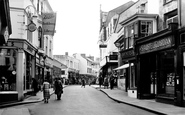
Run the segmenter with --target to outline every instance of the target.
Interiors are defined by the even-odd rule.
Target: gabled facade
[[[115,43],[113,44],[118,47],[119,51],[119,55],[118,57],[119,61],[118,64],[118,68],[114,69],[114,70],[118,71],[119,75],[118,80],[118,87],[128,92],[128,96],[132,97],[137,98],[137,84],[136,65],[135,42],[137,38],[148,36],[154,33],[156,33],[157,29],[157,25],[158,11],[157,9],[154,13],[154,10],[150,9],[151,5],[157,3],[157,1],[147,0],[138,0],[138,1],[125,11],[120,14],[120,18],[119,18],[117,27],[115,31],[118,33],[118,37]]]
[[[115,40],[116,41],[118,35],[119,34],[115,33],[116,26],[117,28],[117,24],[119,17],[120,13],[124,11],[128,8],[134,4],[134,2],[130,1],[108,12],[107,16],[106,14],[106,19],[104,23],[102,31],[100,31],[100,36],[101,41],[100,46],[104,45],[106,47],[100,47],[100,60],[101,58],[100,65],[103,77],[103,80],[105,76],[109,74],[112,70],[118,66],[118,50],[114,44]],[[101,37],[103,36],[104,38]]]
[[[180,0],[179,1],[173,0],[159,0],[159,12],[155,14],[148,13],[149,9],[150,0],[143,2],[145,0],[140,0],[135,4],[141,3],[142,8],[142,12],[134,13],[132,15],[132,11],[127,10],[131,16],[127,18],[120,23],[123,28],[118,29],[118,32],[123,31],[123,34],[121,34],[115,44],[120,50],[119,62],[122,64],[114,70],[119,70],[120,75],[123,74],[124,81],[125,85],[125,91],[128,91],[128,96],[129,96],[141,99],[145,99],[152,98],[159,102],[163,102],[180,106],[184,106],[184,71],[184,29],[182,20],[184,15],[182,14],[184,2]],[[147,11],[143,10],[143,6],[148,7]],[[127,14],[122,14],[125,16]],[[145,5],[142,3],[146,3]]]
[[[87,84],[89,80],[95,80],[98,75],[100,66],[99,65],[99,61],[94,60],[94,57],[92,56],[87,56],[84,54],[79,54],[77,53],[72,55],[77,59],[79,59],[80,63],[79,64],[80,74],[79,72],[80,78],[85,77],[86,81]]]

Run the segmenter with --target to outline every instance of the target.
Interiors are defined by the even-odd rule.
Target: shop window
[[[25,81],[26,79],[25,83],[26,81],[26,86],[25,84],[26,88],[27,89],[31,89],[31,85],[32,71],[32,56],[27,53],[26,56],[26,76]]]
[[[170,50],[169,51],[161,52],[159,58],[160,56],[160,76],[158,77],[160,82],[159,81],[160,85],[159,83],[160,88],[159,88],[160,90],[158,91],[160,95],[161,94],[168,96],[173,96],[174,94],[175,87],[174,89],[175,84],[174,80],[175,76],[174,67],[174,51]]]
[[[181,43],[185,43],[185,33],[181,33],[183,34],[180,34],[180,41]]]
[[[134,66],[131,66],[130,69],[130,88],[136,88],[136,83],[135,74],[135,70]]]
[[[16,89],[16,57],[15,53],[16,55],[16,50],[12,49],[5,49],[1,48],[0,51],[0,72],[1,70],[0,79],[0,91],[15,91]]]

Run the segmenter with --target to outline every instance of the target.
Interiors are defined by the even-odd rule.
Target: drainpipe
[[[181,28],[181,5],[182,1],[180,0],[178,0],[177,7],[178,5],[178,21],[179,25],[178,23],[179,27],[177,28]]]

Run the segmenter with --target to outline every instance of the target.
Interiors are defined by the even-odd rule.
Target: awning
[[[116,68],[112,70],[117,70],[124,69],[129,67],[129,64],[125,64],[117,68]],[[133,66],[133,63],[131,63],[131,66]]]

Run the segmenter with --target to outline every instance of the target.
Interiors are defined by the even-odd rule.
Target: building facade
[[[96,77],[97,78],[99,71],[100,65],[99,67],[99,62],[94,59],[94,56],[86,56],[86,54],[81,54],[75,53],[77,54],[73,54],[74,57],[79,60],[79,82],[81,82],[81,79],[84,78],[86,79],[86,83],[89,83],[91,81],[95,81]]]
[[[99,42],[100,54],[100,65],[103,79],[106,77],[104,76],[109,76],[111,72],[112,72],[114,68],[118,67],[118,50],[114,44],[115,40],[116,41],[118,34],[117,32],[116,34],[117,23],[120,16],[121,12],[125,11],[126,9],[133,5],[134,2],[130,1],[112,10],[107,13],[101,11],[101,8],[100,11],[100,38]]]
[[[42,27],[43,15],[46,12],[51,12],[52,10],[47,0],[45,1],[39,1],[21,0],[18,2],[13,0],[9,0],[10,6],[10,15],[12,27],[12,33],[6,44],[1,48],[1,52],[7,55],[3,58],[2,62],[4,66],[4,70],[6,74],[3,74],[4,79],[5,77],[6,84],[3,91],[6,91],[6,95],[2,95],[4,96],[8,96],[7,95],[11,98],[6,98],[2,101],[6,102],[11,101],[23,100],[25,95],[29,94],[32,90],[32,78],[36,79],[39,83],[39,84],[43,84],[42,83],[45,78],[44,69],[46,64],[45,60],[46,58],[45,50],[44,45],[46,45],[44,39],[45,34]]]
[[[155,14],[151,14],[147,8],[149,8],[150,1],[146,1],[140,0],[134,4],[140,3],[141,9],[137,11],[143,11],[133,14],[128,10],[130,17],[126,18],[125,17],[126,14],[123,13],[125,19],[120,23],[123,27],[124,31],[122,35],[116,40],[115,45],[119,47],[120,58],[119,62],[122,66],[116,68],[129,73],[124,77],[129,79],[126,82],[126,88],[128,88],[128,96],[129,96],[141,99],[145,99],[152,98],[159,102],[167,103],[179,106],[184,106],[184,27],[182,19],[184,19],[184,14],[182,13],[185,9],[181,6],[185,4],[182,0],[175,1],[173,0],[163,0],[155,1],[159,3],[158,8],[159,12]],[[135,94],[129,93],[129,91],[136,92]],[[133,44],[133,48],[128,46]],[[133,22],[135,24],[132,26]]]
[[[7,55],[6,51],[3,48],[6,43],[7,45],[8,38],[9,40],[9,35],[13,34],[12,33],[12,30],[10,16],[9,0],[1,0],[0,3],[0,55],[0,69],[1,73],[0,78],[0,103],[2,103],[8,101],[7,98],[10,98],[9,95],[6,94],[8,90],[9,91],[14,91],[16,87],[15,88],[16,78],[12,79],[11,87],[10,88],[7,80],[10,80],[9,76],[6,74],[11,74],[12,71],[11,71],[8,73],[7,73],[9,66],[11,62],[10,61],[8,62],[6,61],[12,59],[14,61],[14,56],[12,55]],[[11,96],[15,99],[16,98],[16,94],[14,94]],[[12,62],[12,64],[16,62],[13,62]]]
[[[79,67],[79,63],[80,63],[78,59],[77,60],[74,56],[70,56],[69,57],[68,52],[66,52],[65,55],[54,55],[54,59],[55,59],[62,63],[63,64],[62,69],[62,78],[64,78],[69,82],[67,83],[74,84],[78,84],[79,73],[80,71]]]

